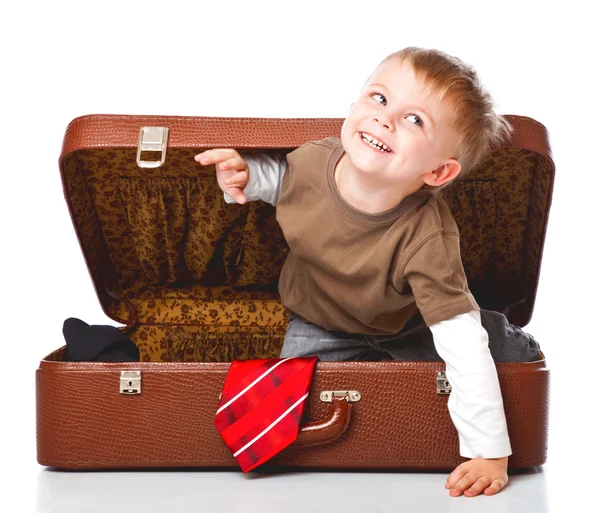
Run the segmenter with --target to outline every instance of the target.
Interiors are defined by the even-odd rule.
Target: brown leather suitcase
[[[60,163],[65,199],[102,308],[140,348],[140,363],[66,362],[64,346],[43,358],[36,373],[37,425],[37,456],[39,464],[67,469],[113,469],[167,467],[239,467],[212,424],[224,379],[232,359],[277,357],[286,328],[286,315],[277,296],[277,280],[287,249],[270,204],[226,205],[216,183],[214,167],[202,167],[192,157],[205,148],[222,147],[285,153],[307,141],[340,134],[341,119],[268,119],[93,115],[74,119],[67,128]],[[316,368],[304,426],[298,441],[270,461],[272,466],[320,469],[421,469],[452,470],[460,461],[458,438],[447,409],[448,390],[443,364],[432,362],[319,362]],[[554,168],[545,127],[527,117],[507,116],[516,131],[511,142],[499,148],[467,178],[443,192],[461,230],[461,250],[470,286],[481,307],[504,312],[511,323],[524,327],[532,316],[554,179]],[[533,467],[546,462],[550,376],[542,353],[538,362],[497,364],[513,453],[509,460],[509,468]]]

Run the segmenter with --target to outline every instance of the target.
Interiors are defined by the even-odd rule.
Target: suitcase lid
[[[131,328],[134,324],[209,323],[217,317],[211,306],[235,302],[236,306],[224,318],[233,326],[243,317],[247,323],[281,323],[282,307],[268,310],[267,317],[255,305],[268,301],[277,302],[277,279],[288,249],[275,219],[275,208],[262,202],[226,205],[216,182],[214,166],[201,166],[192,159],[201,150],[217,147],[231,147],[248,151],[287,152],[306,142],[339,135],[343,119],[307,119],[221,118],[164,116],[89,115],[74,119],[67,128],[59,163],[65,198],[98,297],[106,316]],[[471,290],[482,308],[504,312],[512,324],[525,327],[531,317],[535,300],[554,181],[554,167],[546,128],[531,118],[508,115],[515,132],[511,140],[495,149],[468,177],[453,184],[442,192],[460,229],[463,262]]]

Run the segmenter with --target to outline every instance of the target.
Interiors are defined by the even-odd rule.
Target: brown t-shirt
[[[291,250],[281,272],[279,290],[283,305],[307,320],[326,329],[365,334],[393,334],[399,332],[418,308],[428,326],[478,308],[468,288],[460,256],[458,229],[446,205],[439,197],[426,193],[416,193],[404,199],[398,206],[380,214],[369,214],[353,208],[340,195],[334,180],[335,166],[343,154],[340,139],[330,138],[321,141],[309,142],[288,155],[288,168],[284,176],[277,208],[277,218]]]

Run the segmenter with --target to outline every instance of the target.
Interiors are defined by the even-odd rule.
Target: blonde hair
[[[468,173],[497,145],[508,139],[512,132],[512,127],[504,117],[495,113],[493,98],[483,86],[473,67],[456,58],[438,50],[409,47],[392,54],[385,58],[380,65],[392,59],[408,62],[412,66],[416,76],[432,87],[439,102],[446,98],[454,109],[452,128],[457,137],[455,158],[461,163],[461,171],[459,177],[463,177]]]

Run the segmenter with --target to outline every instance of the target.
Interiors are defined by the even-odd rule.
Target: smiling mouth
[[[373,148],[383,153],[391,153],[392,151],[388,146],[383,143],[370,135],[366,133],[361,133],[361,138],[362,136],[363,141]]]

